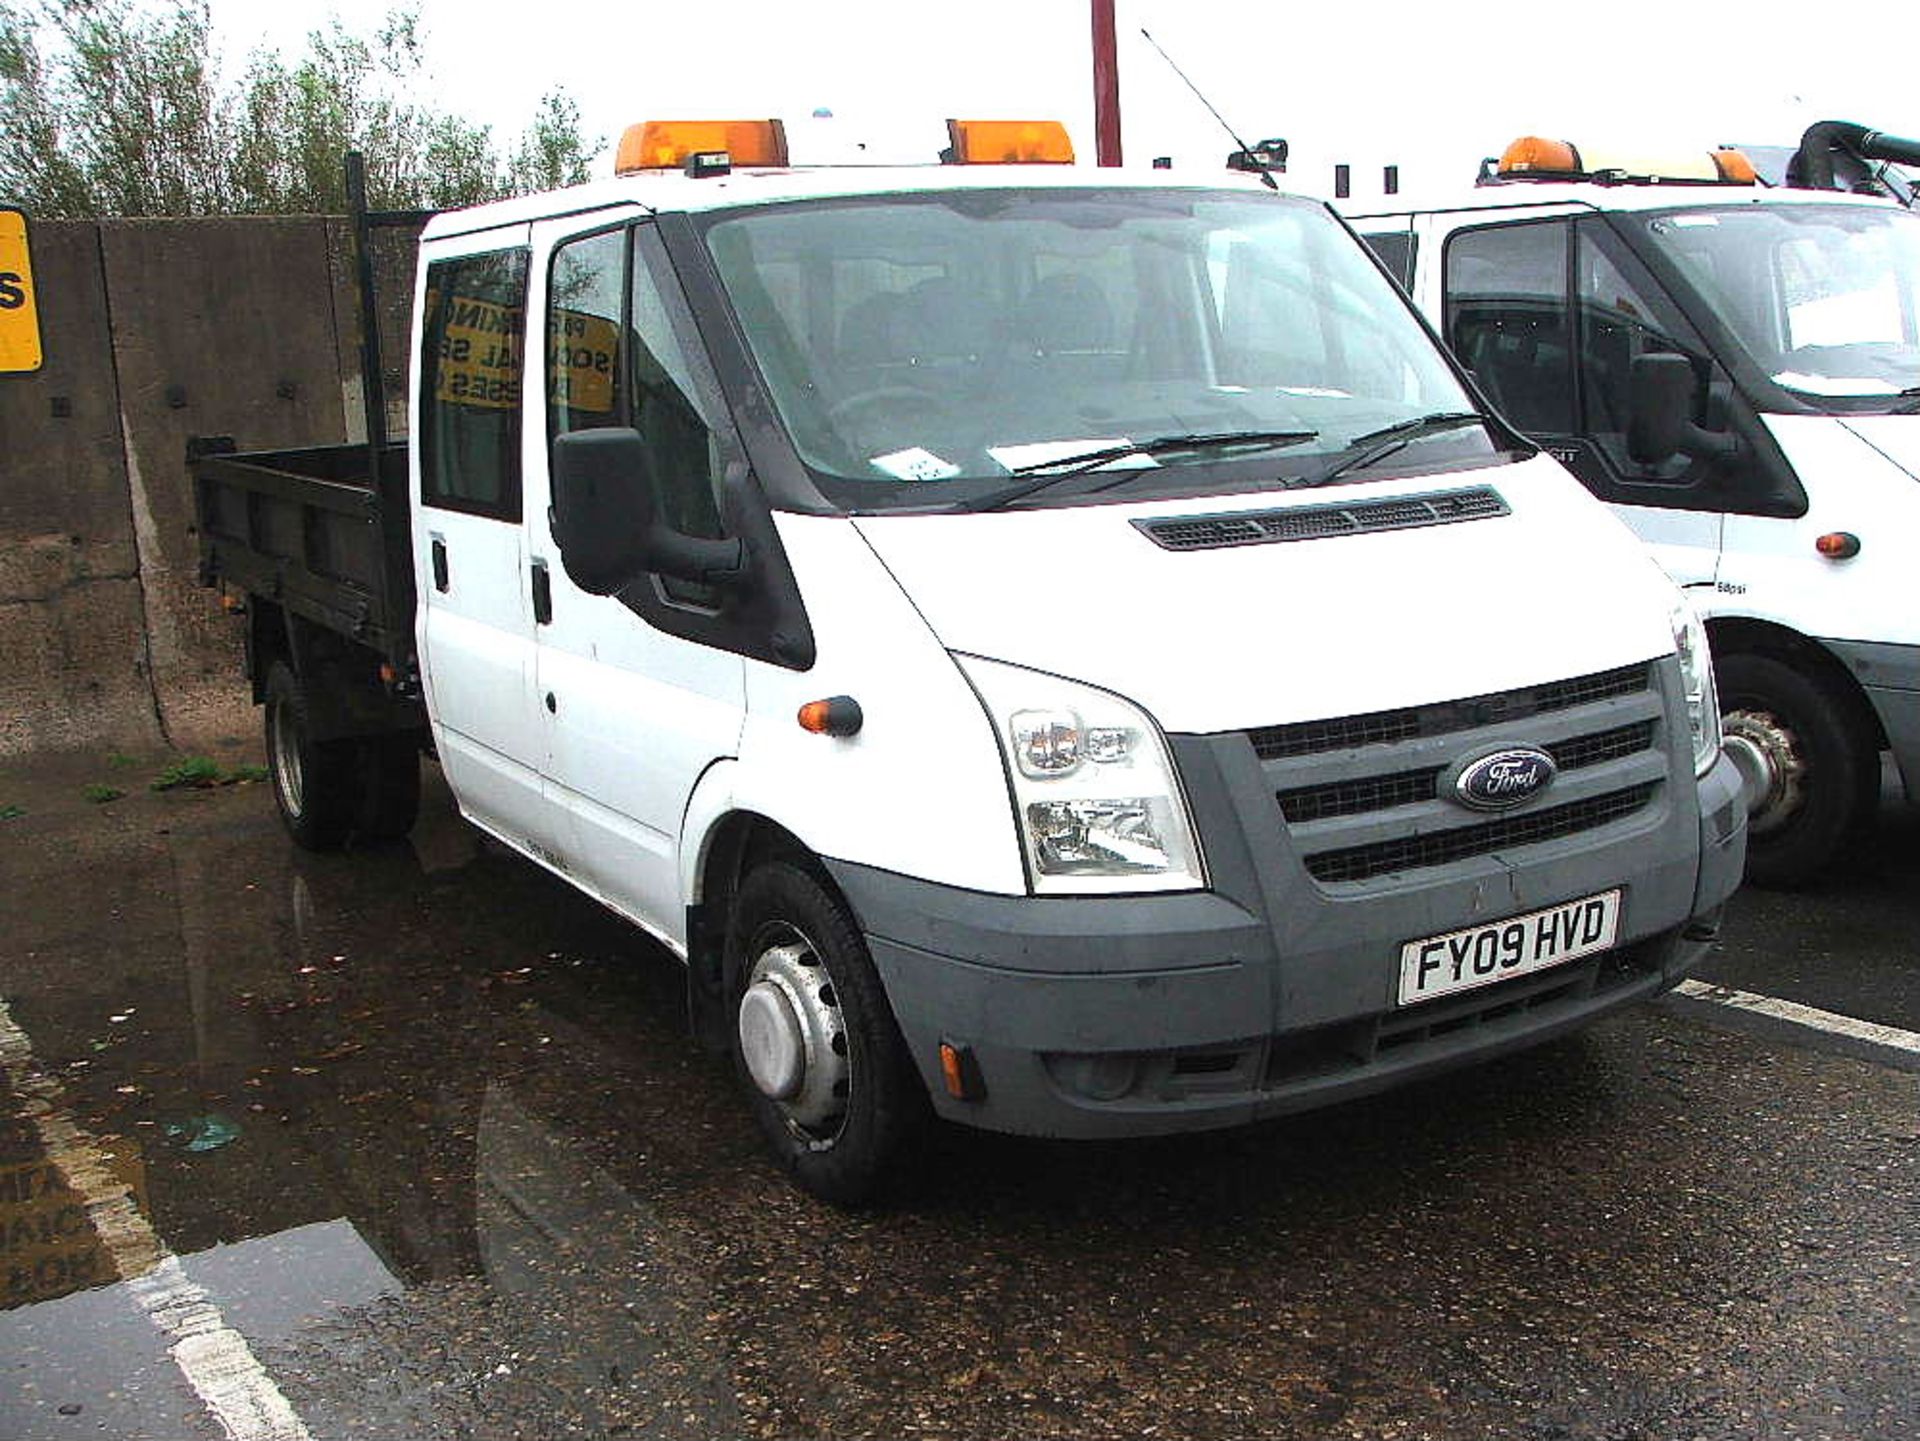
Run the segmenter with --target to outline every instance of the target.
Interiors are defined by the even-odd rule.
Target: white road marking
[[[114,1175],[106,1147],[70,1118],[59,1083],[40,1069],[4,998],[0,998],[0,1065],[24,1115],[34,1126],[49,1160],[86,1201],[88,1217],[130,1293],[169,1344],[169,1355],[231,1441],[310,1441],[310,1435],[282,1393],[252,1353],[244,1337],[228,1325],[202,1287],[190,1280],[136,1205],[126,1184]]]
[[[1694,980],[1684,980],[1674,990],[1673,994],[1692,1000],[1726,1006],[1756,1016],[1825,1033],[1874,1048],[1890,1050],[1920,1059],[1920,1033],[1891,1026],[1862,1020],[1776,998]]]

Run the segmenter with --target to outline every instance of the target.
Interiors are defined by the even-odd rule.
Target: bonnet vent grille
[[[1285,507],[1272,510],[1132,521],[1161,548],[1177,551],[1202,550],[1422,527],[1506,516],[1511,510],[1500,494],[1488,486],[1360,503]]]

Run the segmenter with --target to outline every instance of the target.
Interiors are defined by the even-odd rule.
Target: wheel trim
[[[270,710],[270,760],[277,789],[289,812],[296,816],[303,813],[304,781],[297,727],[292,723],[284,703],[275,703]]]
[[[1804,785],[1807,767],[1803,748],[1795,732],[1772,713],[1755,709],[1735,709],[1722,716],[1724,744],[1748,781],[1750,835],[1761,839],[1784,828],[1804,808],[1806,797]]]
[[[772,926],[755,942],[754,957],[736,1014],[742,1059],[757,1090],[777,1111],[792,1134],[812,1146],[830,1146],[844,1126],[853,1079],[847,1024],[831,979],[814,945],[793,927]]]

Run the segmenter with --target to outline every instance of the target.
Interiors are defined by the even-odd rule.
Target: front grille
[[[1563,681],[1466,699],[1341,718],[1261,728],[1248,732],[1259,758],[1266,760],[1444,734],[1494,722],[1518,720],[1590,704],[1648,689],[1649,667],[1644,663]]]
[[[1663,691],[1652,663],[1645,663],[1465,699],[1248,731],[1296,853],[1312,878],[1331,885],[1424,871],[1511,848],[1561,839],[1629,817],[1654,803],[1667,772]],[[1468,807],[1452,794],[1451,777],[1480,756],[1514,745],[1539,747],[1553,757],[1556,775],[1547,788],[1512,811],[1494,816]]]
[[[1307,859],[1308,872],[1322,882],[1357,881],[1392,872],[1440,865],[1514,846],[1539,843],[1593,829],[1639,811],[1651,798],[1657,786],[1649,783],[1611,794],[1466,827],[1319,853]]]
[[[1135,526],[1162,548],[1177,551],[1204,550],[1414,528],[1499,517],[1511,513],[1504,499],[1489,486],[1363,503],[1293,506],[1263,511],[1134,521]]]
[[[1276,795],[1288,822],[1300,823],[1412,804],[1436,797],[1444,767],[1432,767],[1389,775],[1300,787]],[[1559,772],[1573,771],[1648,749],[1653,739],[1652,721],[1623,726],[1546,747]]]

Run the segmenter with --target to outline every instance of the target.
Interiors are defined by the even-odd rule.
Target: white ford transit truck
[[[471,822],[634,922],[684,960],[695,1032],[729,1050],[770,1147],[803,1187],[850,1202],[893,1180],[927,1117],[1050,1137],[1124,1137],[1239,1124],[1365,1094],[1557,1035],[1672,985],[1705,953],[1744,862],[1745,801],[1721,743],[1706,635],[1676,586],[1563,468],[1482,404],[1391,279],[1328,208],[1257,184],[1074,167],[1057,127],[951,124],[951,163],[909,169],[792,167],[774,122],[636,126],[612,181],[435,216],[420,239],[409,443],[250,454],[208,442],[195,457],[205,578],[240,600],[279,809],[297,842],[326,847],[408,828],[425,746]]]
[[[1910,797],[1920,796],[1920,608],[1913,604],[1913,576],[1920,563],[1920,217],[1892,198],[1762,186],[1740,150],[1647,158],[1529,136],[1514,143],[1476,188],[1351,205],[1349,218],[1390,265],[1501,413],[1558,458],[1643,539],[1704,615],[1715,656],[1727,749],[1750,778],[1749,878],[1760,884],[1798,886],[1827,874],[1869,823],[1881,791],[1881,753],[1890,751]],[[1834,162],[1802,145],[1803,173],[1833,176]],[[1920,143],[1879,139],[1898,153],[1920,158]]]

